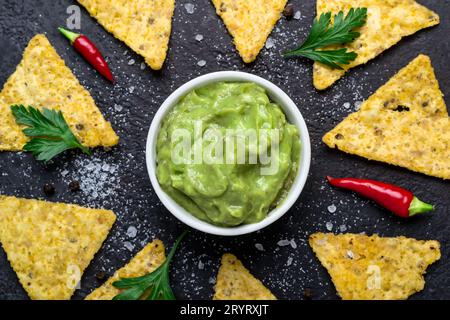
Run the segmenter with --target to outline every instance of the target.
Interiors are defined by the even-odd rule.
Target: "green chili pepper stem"
[[[59,27],[58,30],[69,40],[72,45],[75,41],[80,35],[80,34],[72,32],[61,27]]]
[[[418,214],[425,213],[434,210],[434,205],[429,204],[424,202],[420,200],[416,197],[414,195],[414,197],[410,204],[409,209],[409,215],[410,217],[415,215]]]

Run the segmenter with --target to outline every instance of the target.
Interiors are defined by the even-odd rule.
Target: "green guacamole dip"
[[[218,226],[229,227],[259,222],[265,218],[270,210],[279,205],[287,194],[297,173],[301,149],[298,129],[286,121],[285,115],[279,106],[271,101],[263,88],[253,83],[239,83],[221,82],[208,85],[192,91],[179,101],[164,119],[157,139],[157,177],[162,189],[180,205],[197,218]],[[271,157],[271,164],[277,163],[269,173],[263,171],[269,167],[267,157]],[[249,135],[242,141],[243,132],[256,132],[256,135]],[[205,161],[204,154],[210,155],[216,161]],[[245,154],[245,162],[239,161],[239,155]],[[264,153],[267,158],[260,158]],[[262,138],[265,131],[266,139]],[[248,142],[253,137],[253,143]],[[219,148],[221,142],[224,148]]]

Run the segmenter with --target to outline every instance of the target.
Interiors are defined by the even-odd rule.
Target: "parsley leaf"
[[[169,273],[170,263],[179,244],[187,233],[186,230],[176,241],[165,261],[155,271],[143,276],[135,278],[128,278],[122,279],[113,283],[113,286],[120,289],[127,289],[116,296],[112,300],[137,300],[141,299],[154,300],[174,300],[176,299],[170,285]]]
[[[331,12],[321,14],[319,18],[314,20],[310,33],[304,43],[296,49],[289,51],[282,55],[286,58],[297,57],[302,56],[324,64],[336,69],[342,69],[341,65],[348,64],[356,59],[357,55],[355,52],[348,52],[346,48],[330,50],[321,50],[325,47],[333,45],[347,44],[353,41],[361,34],[354,30],[365,25],[367,18],[367,8],[351,8],[345,17],[342,11],[334,16],[334,22],[331,26]]]
[[[50,110],[45,108],[41,111],[31,106],[26,107],[22,105],[11,105],[11,111],[18,124],[27,126],[27,128],[23,129],[23,133],[31,139],[24,145],[23,150],[31,152],[40,161],[46,162],[63,152],[70,149],[81,149],[85,154],[90,154],[89,149],[81,144],[73,134],[63,116],[61,111]]]

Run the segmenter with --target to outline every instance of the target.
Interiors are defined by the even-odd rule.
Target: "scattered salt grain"
[[[347,257],[350,259],[354,259],[354,255],[352,251],[351,250],[347,250]]]
[[[185,6],[184,6],[188,14],[193,14],[195,10],[195,8],[194,4],[190,3],[186,3]]]
[[[300,20],[301,18],[301,12],[300,11],[296,11],[293,18],[297,20]]]
[[[61,172],[61,174],[64,178],[69,172],[68,170],[65,170]]]
[[[135,238],[137,234],[137,230],[134,226],[130,226],[127,230],[127,232],[126,233],[129,238]]]
[[[216,280],[214,279],[216,278],[210,277],[208,282],[210,283],[208,284],[215,284]]]
[[[110,171],[110,165],[106,163],[102,165],[102,170],[108,172]]]
[[[260,251],[264,251],[264,248],[262,244],[258,243],[255,244],[256,249]]]
[[[291,241],[284,239],[279,241],[278,241],[277,245],[281,247],[287,246],[291,244]]]
[[[345,102],[343,105],[343,106],[345,109],[349,109],[351,106],[352,105],[348,102]]]
[[[141,71],[142,70],[145,70],[146,66],[146,65],[143,61],[140,66]]]
[[[330,213],[332,213],[336,212],[337,208],[334,204],[331,205],[327,207],[327,208]]]
[[[198,268],[199,270],[203,270],[205,265],[204,264],[202,261],[199,261],[198,264]]]
[[[333,223],[329,222],[326,223],[326,228],[328,231],[332,231],[333,227]]]
[[[130,87],[129,88],[129,92],[132,94],[134,92],[135,88],[136,87],[132,86]]]
[[[293,259],[292,257],[289,257],[286,263],[287,267],[288,266],[292,265]]]
[[[354,104],[355,110],[359,110],[361,106],[363,103],[363,101],[356,101]]]
[[[130,65],[130,66],[135,64],[135,60],[133,59],[132,59],[128,61],[128,65]]]
[[[275,43],[273,39],[269,37],[266,42],[265,44],[265,48],[268,49],[270,49],[274,47]]]
[[[200,42],[201,41],[202,41],[204,37],[202,36],[204,35],[198,34],[195,36],[195,40]]]
[[[197,65],[201,67],[202,67],[206,66],[206,61],[205,60],[201,60],[197,62]]]
[[[297,245],[294,239],[291,239],[290,244],[293,249],[297,249]]]
[[[339,230],[341,231],[339,232],[343,232],[347,231],[347,226],[345,225],[340,225]]]
[[[131,243],[127,241],[123,243],[125,244],[124,245],[127,250],[132,251],[134,250],[134,245]]]

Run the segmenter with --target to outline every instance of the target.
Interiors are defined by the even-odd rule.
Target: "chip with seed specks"
[[[30,105],[40,109],[44,108],[62,111],[65,119],[74,134],[85,147],[96,147],[100,146],[109,147],[116,145],[119,139],[113,130],[110,123],[106,121],[89,93],[79,82],[62,60],[44,35],[36,35],[29,43],[23,54],[23,58],[16,70],[9,78],[0,94],[0,151],[21,151],[28,139],[22,131],[24,126],[18,126],[9,106],[17,104]]]
[[[450,121],[445,103],[433,70],[430,59],[426,56],[419,55],[362,104],[360,110],[350,115],[323,137],[324,143],[331,147],[372,160],[380,161],[399,166],[418,172],[445,179],[450,179]]]
[[[218,14],[224,22],[230,34],[233,36],[236,47],[244,62],[249,63],[255,60],[259,52],[263,47],[273,28],[279,19],[288,0],[254,0],[250,1],[246,0],[212,0]]]
[[[276,300],[276,297],[257,279],[252,275],[250,273],[234,255],[230,254],[224,254],[222,258],[221,265],[216,282],[214,300]]]
[[[160,70],[162,67],[166,58],[172,25],[172,20],[175,4],[175,0],[78,0],[87,10],[104,28],[126,44],[137,53],[144,57],[147,64],[154,70]]]
[[[4,196],[0,196],[0,242],[6,252],[7,257],[19,280],[31,299],[42,300],[63,300],[70,299],[78,284],[86,268],[102,245],[116,219],[113,211],[86,208],[75,205],[26,199]]]
[[[344,46],[334,46],[328,49],[335,49],[344,47],[359,54],[356,60],[347,65],[342,65],[344,70],[333,69],[323,64],[317,62],[314,64],[313,77],[313,82],[316,89],[321,90],[325,89],[329,87],[344,75],[347,70],[356,66],[366,63],[397,43],[404,37],[413,34],[422,29],[439,24],[439,16],[432,11],[412,0],[317,0],[317,15],[328,12],[336,14],[340,11],[348,12],[351,8],[364,7],[368,8],[368,14],[367,23],[358,31],[362,34],[356,40]]]
[[[318,258],[330,275],[340,297],[345,300],[397,300],[406,299],[413,294],[424,289],[425,281],[423,276],[428,266],[440,259],[440,243],[433,240],[427,241],[411,239],[402,236],[394,238],[380,237],[376,235],[370,236],[362,234],[342,234],[338,235],[321,233],[315,233],[310,236],[309,243]]]
[[[120,269],[101,286],[88,295],[85,299],[88,300],[112,300],[116,295],[120,294],[123,290],[116,288],[111,284],[123,278],[133,278],[143,276],[156,270],[165,260],[165,248],[163,243],[159,240],[155,240],[143,248],[127,265]]]

